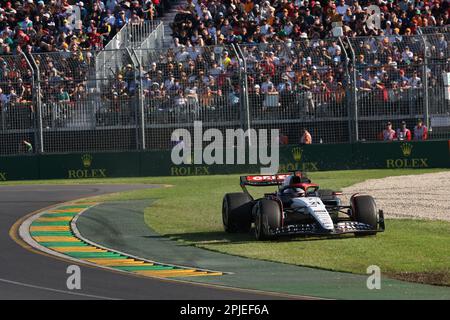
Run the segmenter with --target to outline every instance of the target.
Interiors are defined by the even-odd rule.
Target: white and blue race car
[[[343,193],[329,190],[322,190],[300,171],[295,171],[288,174],[241,176],[240,182],[243,192],[226,194],[223,199],[222,214],[224,228],[227,233],[248,233],[254,225],[254,232],[257,240],[271,239],[283,235],[316,235],[327,236],[351,233],[360,236],[372,235],[385,230],[383,210],[377,210],[374,199],[370,195],[358,194],[352,195],[349,206],[342,205],[339,196]],[[246,186],[274,186],[278,186],[278,191],[271,193],[266,193],[263,198],[254,199],[247,190]]]

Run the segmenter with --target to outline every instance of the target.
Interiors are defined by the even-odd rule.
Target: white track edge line
[[[49,291],[54,292],[67,294],[72,295],[87,297],[106,300],[121,300],[118,298],[114,298],[110,297],[87,294],[79,292],[75,292],[63,290],[47,287],[35,285],[30,284],[11,280],[5,279],[0,278],[0,282],[7,283],[15,285],[27,287],[36,289]]]
[[[297,295],[247,288],[241,288],[218,284],[213,284],[201,282],[191,281],[187,279],[177,278],[163,278],[155,276],[144,276],[124,270],[111,268],[106,266],[96,264],[83,260],[74,258],[49,249],[41,245],[32,238],[29,232],[29,229],[32,222],[48,211],[54,208],[65,205],[76,204],[76,202],[69,201],[69,202],[60,203],[54,206],[43,209],[30,217],[29,217],[22,222],[19,228],[19,235],[27,244],[36,249],[51,255],[67,260],[73,261],[76,263],[87,265],[97,268],[108,270],[121,273],[125,275],[131,275],[149,278],[165,280],[172,282],[193,285],[212,287],[225,290],[251,292],[271,296],[279,296],[288,297],[296,299],[303,297],[316,300],[329,300],[325,298],[304,295]],[[79,215],[91,207],[85,209],[76,215]],[[98,203],[93,205],[94,206],[98,205]]]

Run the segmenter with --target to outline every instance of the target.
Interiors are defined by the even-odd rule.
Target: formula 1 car
[[[288,174],[240,176],[240,184],[243,192],[226,194],[223,199],[222,214],[224,228],[227,233],[246,233],[250,231],[253,223],[255,235],[257,240],[269,239],[284,235],[303,235],[328,236],[352,233],[358,236],[372,235],[385,230],[383,210],[377,210],[374,199],[370,195],[352,194],[349,207],[342,205],[339,196],[343,193],[329,190],[322,190],[300,171],[294,171]],[[271,193],[266,193],[263,198],[254,199],[247,190],[246,186],[274,186],[278,186],[278,191]]]

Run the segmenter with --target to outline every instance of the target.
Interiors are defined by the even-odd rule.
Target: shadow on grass
[[[255,239],[253,233],[238,233],[232,234],[221,231],[214,231],[210,232],[200,232],[188,233],[168,234],[164,235],[172,240],[188,242],[193,244],[206,243],[222,244],[237,243],[244,243],[256,240]]]
[[[227,233],[222,231],[202,232],[167,234],[161,237],[177,241],[182,241],[191,244],[240,244],[252,242],[256,242],[253,230],[248,233]],[[335,241],[353,238],[353,235],[349,234],[348,235],[332,236],[282,236],[266,241],[267,242],[293,242],[318,241],[331,240]]]

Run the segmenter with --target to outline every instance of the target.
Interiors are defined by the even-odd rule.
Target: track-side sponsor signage
[[[414,146],[409,143],[401,143],[400,147],[402,158],[392,159],[386,159],[386,167],[389,168],[429,168],[428,162],[428,158],[410,158],[411,154],[412,156]]]
[[[319,167],[318,162],[308,162],[302,161],[304,154],[304,149],[301,147],[293,147],[291,150],[292,160],[289,159],[288,161],[284,163],[280,163],[279,171],[282,172],[286,172],[295,170],[299,170],[307,172],[314,171],[318,171]]]
[[[170,174],[173,176],[180,176],[201,175],[208,175],[210,174],[210,170],[209,166],[195,166],[191,167],[177,166],[171,166],[170,169]]]
[[[104,168],[92,168],[93,156],[89,154],[83,154],[81,157],[81,161],[84,168],[74,169],[69,169],[68,172],[68,178],[71,179],[95,178],[106,178],[107,176],[107,170]]]

